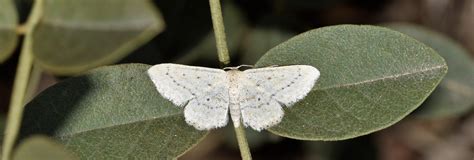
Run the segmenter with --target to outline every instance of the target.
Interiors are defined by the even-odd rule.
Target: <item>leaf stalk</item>
[[[211,13],[212,20],[215,37],[216,41],[216,45],[218,53],[218,58],[221,64],[221,65],[226,66],[230,63],[230,59],[229,52],[227,47],[225,31],[224,25],[221,8],[220,0],[209,0]]]
[[[24,110],[25,98],[29,79],[33,63],[33,57],[31,53],[32,52],[28,52],[25,46],[28,45],[24,44],[21,52],[17,70],[16,73],[9,109],[6,124],[4,139],[3,145],[2,160],[9,160],[11,157],[11,153],[13,149],[15,142],[17,138],[21,123],[23,110]]]
[[[242,159],[245,160],[250,160],[252,159],[250,151],[246,137],[245,130],[242,124],[238,126],[240,127],[235,128],[236,127],[234,127],[237,139],[239,147],[241,154]]]

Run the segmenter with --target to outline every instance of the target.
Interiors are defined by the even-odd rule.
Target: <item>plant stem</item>
[[[38,22],[42,13],[42,8],[43,0],[36,0],[26,23],[20,27],[19,32],[24,32],[25,37],[22,46],[13,88],[6,124],[4,139],[3,138],[2,160],[10,160],[14,145],[17,138],[21,123],[22,119],[27,89],[30,78],[33,61],[33,56],[31,50],[31,35],[33,26]]]
[[[24,44],[22,48],[14,82],[13,90],[12,92],[10,106],[7,118],[3,146],[3,151],[2,160],[8,160],[11,158],[11,154],[19,131],[22,118],[22,114],[24,107],[25,97],[29,78],[33,62],[33,57],[31,53],[27,51],[27,44]]]
[[[242,123],[241,125],[240,123],[239,127],[236,128],[234,127],[238,143],[241,154],[242,159],[245,160],[250,160],[252,159],[249,147],[247,141],[245,133],[245,130]]]
[[[218,52],[218,56],[219,60],[223,66],[227,66],[230,62],[230,58],[227,46],[225,32],[221,9],[220,0],[209,0],[212,20],[214,32],[216,41],[216,45]]]
[[[220,0],[209,0],[210,6],[213,25],[214,33],[215,33],[216,45],[218,52],[218,56],[219,60],[223,66],[227,66],[230,62],[230,58],[227,46],[225,32],[224,25],[221,8]],[[249,147],[247,141],[245,133],[245,131],[242,125],[240,125],[240,126],[236,128],[234,127],[239,147],[241,154],[242,159],[245,160],[252,160],[251,155]]]

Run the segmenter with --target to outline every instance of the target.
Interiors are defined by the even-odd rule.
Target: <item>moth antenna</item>
[[[279,65],[269,65],[271,66],[266,66],[269,67],[279,67]]]
[[[255,66],[253,65],[241,64],[243,65],[239,65],[238,68],[244,67],[255,68]]]
[[[228,67],[222,68],[225,70],[238,70],[243,67],[256,68],[254,67],[256,66],[252,65],[242,64],[244,65],[240,65],[235,67]]]

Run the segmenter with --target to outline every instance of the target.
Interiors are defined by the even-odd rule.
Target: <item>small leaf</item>
[[[277,46],[269,51],[257,62],[257,66],[304,64],[314,66],[320,70],[321,76],[314,88],[305,99],[285,111],[285,116],[281,124],[269,129],[275,134],[296,139],[317,140],[339,140],[351,138],[367,134],[389,126],[400,120],[420,105],[433,90],[446,73],[447,67],[444,61],[434,50],[415,40],[398,32],[379,27],[371,26],[341,25],[312,30],[299,35]]]
[[[115,159],[119,158],[128,159],[168,159],[177,157],[197,143],[205,136],[207,132],[198,131],[185,123],[182,110],[160,96],[146,72],[150,65],[134,64],[127,64],[100,68],[84,75],[66,80],[51,87],[41,93],[26,105],[21,133],[22,137],[32,134],[44,134],[53,136],[66,145],[70,150],[75,152],[82,159],[87,159],[91,157],[95,159]]]
[[[230,56],[232,57],[236,52],[240,44],[240,42],[244,34],[247,29],[247,26],[242,14],[238,7],[230,1],[223,4],[223,18],[226,31],[226,38]],[[217,59],[217,51],[215,38],[213,30],[203,39],[203,40],[190,50],[187,54],[180,58],[175,61],[175,63],[186,64],[191,64],[197,61],[208,61],[215,62]]]
[[[21,143],[15,152],[13,160],[73,160],[78,159],[74,155],[65,149],[64,146],[53,141],[49,138],[44,136],[40,136],[36,135],[26,139]]]
[[[241,60],[243,64],[253,64],[266,52],[270,49],[278,44],[287,40],[296,34],[272,28],[254,28],[243,41],[243,51]]]
[[[14,5],[12,1],[10,0],[0,0],[0,63],[4,62],[5,60],[9,58],[16,46],[18,37],[17,37],[16,33],[16,29],[18,21],[18,16]]]
[[[474,107],[474,63],[469,56],[468,51],[460,45],[452,40],[436,32],[420,26],[405,24],[389,24],[386,26],[409,35],[435,49],[446,61],[449,67],[449,71],[446,76],[437,88],[423,104],[420,108],[416,115],[420,117],[435,118],[460,115],[469,111]]]
[[[150,0],[82,0],[78,1],[48,0],[39,0],[35,5],[34,13],[33,17],[38,17],[31,35],[32,49],[37,61],[46,69],[57,74],[75,74],[101,65],[113,63],[119,60],[152,38],[164,29],[164,23],[158,11],[153,5]]]

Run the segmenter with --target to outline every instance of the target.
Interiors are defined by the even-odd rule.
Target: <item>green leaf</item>
[[[18,37],[17,37],[16,33],[16,29],[18,21],[18,16],[15,7],[12,2],[11,0],[0,0],[0,63],[4,62],[5,60],[9,58],[16,46]]]
[[[115,159],[119,158],[128,159],[170,159],[179,156],[201,140],[207,132],[199,131],[186,124],[183,115],[182,109],[175,106],[170,102],[159,95],[145,71],[151,66],[139,64],[127,64],[100,68],[81,76],[69,79],[48,88],[26,105],[21,133],[22,137],[32,134],[44,134],[53,136],[64,143],[70,150],[75,152],[82,159],[87,159],[91,157],[95,159]]]
[[[387,24],[387,26],[391,28],[409,35],[435,49],[446,61],[449,67],[449,71],[446,76],[434,92],[420,108],[419,112],[415,112],[418,117],[437,118],[449,116],[458,116],[471,110],[474,105],[474,78],[474,63],[470,57],[467,50],[452,40],[436,32],[420,26],[405,24]]]
[[[58,0],[40,0],[36,2],[33,13],[40,15],[31,15],[38,18],[31,34],[32,50],[39,64],[49,71],[59,74],[75,74],[101,65],[113,63],[119,60],[152,38],[164,29],[164,23],[158,11],[153,5],[150,0],[81,0],[68,1]]]
[[[227,2],[223,4],[223,17],[225,27],[227,43],[229,51],[231,57],[236,53],[244,34],[247,29],[246,23],[241,12],[231,1],[227,1]],[[212,30],[202,41],[193,48],[187,54],[180,58],[175,61],[175,63],[186,64],[191,64],[197,61],[204,61],[217,62],[217,52],[215,36]]]
[[[15,153],[13,160],[73,160],[78,159],[74,155],[65,149],[64,146],[55,142],[48,137],[36,135],[26,139],[21,143]]]
[[[252,64],[256,63],[259,58],[263,55],[270,49],[275,46],[287,40],[296,34],[272,28],[254,28],[243,41],[242,47],[243,49],[241,61],[242,61],[242,64]]]
[[[285,117],[280,124],[269,129],[275,134],[291,138],[310,140],[339,140],[351,138],[367,134],[387,127],[397,122],[419,106],[433,90],[447,72],[447,67],[443,59],[434,50],[415,40],[401,33],[380,27],[351,25],[340,25],[313,30],[299,35],[277,46],[269,51],[257,62],[257,66],[304,64],[314,66],[320,70],[321,76],[316,85],[306,98],[285,111]]]

